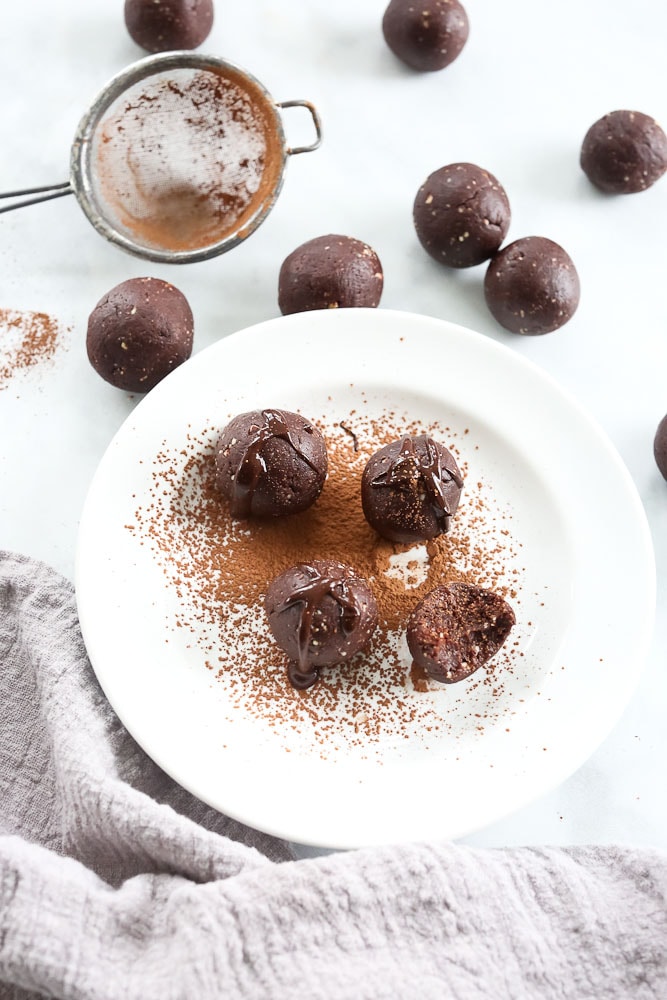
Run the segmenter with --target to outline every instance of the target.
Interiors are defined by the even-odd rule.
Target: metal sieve
[[[225,59],[181,51],[150,56],[135,63],[115,76],[99,94],[77,127],[70,158],[70,181],[0,194],[0,199],[19,199],[0,208],[0,213],[73,193],[93,227],[112,243],[137,256],[162,263],[187,263],[207,259],[228,251],[255,231],[273,207],[281,189],[288,156],[314,150],[321,144],[321,123],[315,107],[305,99],[276,102],[255,77]],[[290,107],[304,107],[310,112],[316,135],[312,145],[288,147],[280,112]]]

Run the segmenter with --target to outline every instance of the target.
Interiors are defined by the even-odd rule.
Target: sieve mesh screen
[[[207,247],[240,231],[274,196],[282,168],[282,138],[276,123],[276,113],[265,94],[245,79],[213,69],[185,68],[160,72],[129,87],[102,114],[92,138],[92,191],[100,212],[116,230],[137,244],[168,251],[187,251]]]

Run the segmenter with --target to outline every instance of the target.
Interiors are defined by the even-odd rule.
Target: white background
[[[563,0],[557,6],[528,0],[467,0],[471,36],[458,61],[439,73],[419,75],[403,67],[384,45],[380,26],[385,4],[376,0],[219,3],[215,26],[201,50],[223,56],[253,72],[277,100],[307,98],[317,105],[325,128],[322,148],[289,162],[282,194],[267,221],[246,243],[216,260],[178,268],[144,263],[103,242],[71,197],[0,217],[0,307],[49,312],[70,329],[54,362],[0,389],[0,547],[41,558],[72,578],[78,519],[90,478],[109,441],[136,402],[101,381],[88,364],[85,351],[86,320],[95,303],[114,284],[131,276],[152,275],[170,280],[186,294],[195,314],[197,352],[228,333],[277,315],[277,277],[282,259],[304,239],[336,231],[370,242],[384,263],[385,290],[380,307],[424,313],[470,327],[521,352],[555,376],[605,428],[633,476],[649,517],[656,552],[659,586],[655,641],[642,683],[619,726],[593,757],[564,786],[507,819],[466,839],[476,845],[610,841],[667,847],[667,799],[665,795],[667,688],[667,487],[655,468],[651,449],[655,427],[667,409],[667,251],[663,234],[667,212],[667,176],[648,192],[612,199],[592,189],[577,165],[581,140],[592,121],[616,107],[642,111],[667,124],[667,7],[658,0]],[[4,8],[0,38],[1,189],[67,180],[70,144],[80,116],[110,76],[144,54],[126,34],[120,0],[37,0]],[[519,338],[500,329],[486,310],[482,293],[483,268],[449,273],[425,255],[412,227],[412,201],[422,181],[436,168],[463,159],[493,171],[507,191],[514,212],[508,239],[541,234],[562,244],[575,261],[582,283],[581,306],[565,328],[542,338]],[[313,130],[305,111],[284,112],[290,143],[310,142]],[[564,484],[577,517],[577,482]],[[618,588],[633,588],[619,564]]]

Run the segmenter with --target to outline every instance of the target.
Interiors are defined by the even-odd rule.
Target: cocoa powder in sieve
[[[418,425],[393,412],[373,420],[354,411],[339,422],[316,421],[327,441],[330,472],[319,500],[308,510],[293,517],[234,522],[215,488],[214,444],[219,428],[189,434],[184,449],[164,448],[153,461],[151,501],[137,509],[135,523],[127,526],[143,544],[149,544],[179,600],[179,610],[166,626],[201,652],[202,662],[224,685],[230,702],[284,732],[285,726],[310,731],[324,752],[336,745],[406,737],[410,731],[437,732],[448,725],[428,695],[438,686],[413,669],[404,640],[405,621],[418,601],[435,585],[456,580],[488,586],[516,604],[519,569],[515,564],[516,548],[507,529],[491,516],[482,483],[465,483],[461,506],[450,531],[417,550],[379,538],[363,517],[360,500],[360,478],[368,458],[376,449],[404,434],[430,433],[454,451],[465,477],[467,466],[446,427]],[[322,672],[322,681],[306,691],[296,691],[288,681],[286,658],[271,639],[261,605],[270,580],[294,563],[314,559],[338,559],[350,564],[369,581],[378,603],[380,623],[369,652]],[[493,661],[474,683],[496,684]]]
[[[209,68],[205,70],[175,69],[135,84],[116,101],[101,120],[96,139],[94,185],[109,221],[141,244],[171,251],[185,251],[203,248],[243,230],[259,212],[268,208],[278,185],[285,155],[276,107],[252,79],[230,69]]]

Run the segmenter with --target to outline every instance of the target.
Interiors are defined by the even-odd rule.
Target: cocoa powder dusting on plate
[[[13,377],[18,373],[26,371],[51,360],[62,343],[63,327],[54,317],[42,312],[24,311],[8,309],[0,309],[0,390],[7,388]]]
[[[449,533],[418,547],[391,543],[379,537],[364,519],[360,499],[360,480],[365,465],[373,451],[402,435],[428,432],[453,450],[465,477],[466,457],[458,454],[454,432],[434,424],[424,427],[391,412],[377,420],[354,413],[337,422],[315,421],[326,438],[330,471],[320,499],[308,510],[292,517],[234,522],[215,487],[214,444],[221,425],[189,433],[185,449],[165,447],[154,459],[150,503],[137,509],[135,523],[127,526],[142,544],[150,545],[179,601],[179,610],[167,623],[167,629],[191,636],[187,644],[201,652],[201,662],[225,687],[229,703],[280,731],[309,728],[321,749],[407,739],[416,731],[436,734],[449,726],[441,701],[455,697],[442,686],[415,674],[405,640],[405,622],[417,602],[437,584],[459,580],[493,588],[517,607],[520,569],[516,566],[517,546],[506,527],[491,514],[484,482],[465,482],[461,504]],[[379,625],[370,650],[336,667],[323,670],[321,682],[303,692],[295,690],[288,681],[286,656],[277,648],[268,630],[262,604],[270,580],[295,562],[334,558],[350,564],[369,581],[379,606]],[[504,651],[466,684],[466,697],[480,685],[502,686],[495,673],[511,670],[511,652]]]

